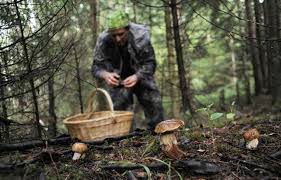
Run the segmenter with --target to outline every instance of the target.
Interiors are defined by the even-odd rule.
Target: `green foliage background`
[[[229,104],[236,100],[235,84],[233,80],[231,53],[236,55],[237,76],[240,87],[240,96],[243,102],[244,89],[243,82],[239,71],[244,50],[242,48],[243,43],[235,33],[239,33],[239,28],[247,23],[235,17],[244,11],[244,7],[238,8],[238,2],[224,1],[215,6],[216,2],[203,0],[197,1],[181,1],[179,4],[179,10],[180,14],[179,19],[183,52],[186,69],[190,73],[186,74],[187,78],[190,82],[191,90],[192,103],[196,109],[206,106],[213,103],[218,106],[220,90],[224,90],[226,101]],[[46,47],[47,51],[45,57],[50,57],[59,49],[55,45],[62,44],[68,40],[72,39],[74,44],[71,51],[55,76],[56,111],[60,124],[65,117],[79,113],[80,111],[77,88],[78,89],[75,65],[75,51],[79,62],[79,66],[82,83],[82,93],[84,104],[87,96],[96,86],[91,73],[91,67],[93,59],[93,48],[94,41],[92,27],[90,1],[74,0],[59,0],[50,4],[39,0],[23,1],[20,7],[28,7],[29,11],[21,10],[24,19],[21,21],[26,21],[26,34],[29,34],[30,25],[36,28],[40,27],[40,23],[47,19],[67,1],[67,5],[64,10],[69,13],[65,14],[62,12],[58,14],[63,20],[67,19],[68,24],[58,33],[52,39],[50,45]],[[137,23],[145,24],[149,26],[151,30],[152,43],[155,49],[158,66],[156,76],[158,84],[163,96],[163,105],[165,109],[167,119],[172,118],[170,105],[172,101],[178,105],[179,110],[181,107],[181,97],[179,89],[178,78],[169,79],[166,40],[166,29],[164,7],[163,1],[155,0],[115,0],[111,1],[103,0],[98,0],[98,11],[97,15],[98,21],[98,34],[106,29],[107,18],[109,14],[116,10],[123,10],[129,13],[131,20]],[[47,88],[43,85],[38,95],[40,102],[40,113],[47,115],[47,110],[48,104],[46,100]],[[9,116],[15,119],[27,119],[21,114],[13,113],[14,107],[10,104]],[[177,90],[176,97],[171,98],[167,93],[173,82]],[[12,36],[18,36],[17,31],[11,30],[6,32],[12,41]],[[250,61],[247,61],[247,73],[251,75]],[[233,40],[234,50],[231,50],[229,46],[231,38]],[[35,20],[34,24],[28,21],[33,18]],[[4,14],[0,14],[2,18],[8,18]],[[185,118],[184,114],[179,114],[180,118]],[[38,62],[42,61],[42,57],[38,57]],[[42,6],[31,5],[37,3]],[[2,41],[2,45],[8,42]],[[58,24],[53,24],[54,28]],[[47,30],[44,35],[48,34]],[[26,94],[26,98],[30,95]],[[29,109],[33,109],[30,105]],[[244,2],[239,1],[240,4]],[[176,58],[174,62],[176,65]]]

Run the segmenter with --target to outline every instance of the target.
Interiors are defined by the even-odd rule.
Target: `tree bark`
[[[137,13],[136,2],[133,0],[132,0],[133,6],[133,13],[134,17],[133,15],[133,20],[136,24],[137,22]]]
[[[2,128],[3,126],[3,137],[2,135],[1,128],[0,131],[0,142],[8,142],[10,141],[9,134],[9,124],[2,123],[0,127]],[[4,53],[3,58],[4,63],[3,65],[0,61],[0,82],[4,82],[5,80],[2,74],[6,74],[4,72],[4,68],[3,68],[7,63],[7,55],[8,54]],[[2,110],[0,114],[0,116],[4,119],[8,119],[8,114],[7,109],[6,100],[2,100],[1,104]],[[0,95],[1,97],[5,97],[5,93],[6,89],[5,86],[0,86]]]
[[[55,111],[55,100],[54,83],[54,77],[51,77],[48,82],[48,91],[49,107],[49,120],[48,131],[48,135],[51,137],[55,137],[56,135],[57,127],[56,129],[57,121],[57,117]]]
[[[264,23],[265,27],[264,26],[265,42],[265,48],[266,60],[266,65],[265,65],[267,70],[266,73],[267,74],[266,85],[268,89],[268,93],[272,94],[271,93],[272,81],[271,76],[271,72],[272,56],[271,52],[270,43],[269,38],[270,40],[270,30],[269,25],[270,27],[269,20],[269,16],[268,1],[264,1],[263,4]]]
[[[263,90],[262,93],[265,93],[267,88],[266,87],[265,67],[265,63],[264,65],[265,59],[265,54],[263,50],[262,37],[262,31],[261,27],[262,19],[261,7],[261,3],[259,3],[259,0],[254,0],[255,19],[256,24],[255,29],[256,27],[256,35],[257,47],[259,63],[259,72],[261,72],[260,80],[261,82],[261,90]]]
[[[276,6],[276,15],[277,21],[276,25],[277,24],[276,26],[277,30],[278,46],[279,52],[278,50],[279,54],[279,58],[281,58],[281,40],[280,42],[281,34],[281,22],[280,15],[281,9],[280,11],[281,5],[280,1],[276,0],[275,0]],[[279,63],[281,61],[280,59]]]
[[[173,21],[173,28],[174,32],[175,46],[176,56],[178,68],[178,75],[180,79],[180,88],[182,96],[182,107],[183,112],[186,112],[189,108],[190,113],[194,115],[194,111],[191,105],[191,102],[189,98],[189,89],[187,86],[187,84],[185,74],[186,74],[185,69],[183,57],[182,48],[181,43],[179,26],[177,12],[177,1],[175,0],[171,0],[171,5],[170,5],[172,13]]]
[[[275,28],[276,30],[276,35],[277,41],[276,39],[277,53],[277,58],[275,62],[274,66],[276,66],[276,73],[274,83],[275,81],[276,87],[276,91],[275,89],[276,94],[275,99],[274,97],[273,103],[281,101],[281,65],[281,43],[280,38],[281,40],[281,35],[280,14],[280,7],[281,9],[280,1],[276,0],[275,0],[275,4],[276,24]]]
[[[241,44],[242,53],[240,55],[242,63],[241,72],[242,72],[242,76],[244,87],[245,94],[246,104],[250,104],[251,103],[251,99],[250,82],[249,77],[247,71],[248,67],[247,66],[247,41],[244,45],[244,43]],[[244,25],[242,22],[242,20],[239,20],[239,30],[240,34],[247,34],[244,32],[246,32],[244,28],[241,28],[245,26]],[[238,9],[241,9],[241,5],[239,0],[237,3]],[[239,17],[242,17],[242,14],[240,10],[239,13]]]
[[[233,84],[235,88],[236,92],[236,103],[240,104],[240,92],[238,79],[237,74],[237,65],[236,54],[235,52],[233,39],[231,38],[229,41],[229,46],[231,54],[232,70],[232,76]]]
[[[269,26],[268,35],[269,39],[268,40],[268,48],[269,62],[268,66],[269,70],[269,77],[271,84],[270,89],[271,94],[273,98],[273,103],[280,101],[281,95],[280,90],[281,92],[281,85],[280,81],[281,73],[281,63],[278,50],[279,52],[278,40],[280,39],[279,30],[277,30],[281,27],[278,27],[279,23],[278,21],[280,21],[277,8],[278,6],[278,2],[274,0],[272,1],[268,1],[266,5],[268,18],[268,28]]]
[[[177,114],[176,111],[177,108],[175,98],[176,100],[176,90],[174,84],[171,83],[174,82],[175,82],[175,61],[174,63],[175,56],[173,46],[173,37],[172,28],[171,13],[169,7],[165,7],[165,15],[166,33],[166,37],[167,55],[167,61],[168,59],[167,66],[168,71],[167,76],[167,81],[172,84],[168,84],[168,86],[170,86],[169,90],[170,102],[170,116],[173,117]]]
[[[88,0],[88,1],[90,5],[90,19],[89,23],[91,24],[92,36],[93,40],[92,41],[92,48],[94,49],[96,42],[98,34],[97,35],[98,31],[99,22],[98,19],[98,0]]]
[[[76,67],[75,66],[76,70],[77,85],[78,87],[77,92],[79,100],[80,110],[81,113],[83,113],[83,106],[82,91],[81,81],[80,68],[80,64],[79,60],[77,56],[77,52],[75,48],[74,47],[74,52]]]

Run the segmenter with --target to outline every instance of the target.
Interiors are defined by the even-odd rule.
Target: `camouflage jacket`
[[[140,80],[150,79],[153,75],[155,71],[156,65],[154,50],[151,44],[149,30],[146,26],[132,23],[129,24],[128,46],[128,50],[130,57],[130,65]],[[117,46],[108,32],[104,31],[98,38],[94,52],[94,59],[92,67],[92,73],[95,78],[101,78],[101,71],[115,72],[119,74],[121,72],[122,64],[122,59]]]

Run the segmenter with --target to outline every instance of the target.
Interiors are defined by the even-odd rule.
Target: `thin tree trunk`
[[[88,1],[90,5],[90,19],[89,23],[91,24],[92,36],[93,40],[92,38],[92,48],[94,49],[96,43],[97,37],[98,28],[99,24],[98,19],[98,0],[88,0]]]
[[[276,82],[278,87],[277,88],[276,93],[277,91],[277,95],[276,102],[278,101],[279,103],[281,100],[281,68],[281,40],[280,42],[281,36],[281,27],[280,20],[281,22],[280,16],[280,12],[281,4],[279,0],[275,0],[276,8],[276,31],[277,41],[278,51],[277,49],[278,54],[277,65],[276,63],[277,68],[278,68],[276,72],[277,72],[276,78],[277,82]]]
[[[191,101],[190,101],[188,93],[190,93],[188,88],[187,86],[185,74],[186,74],[185,69],[182,51],[181,41],[180,37],[180,33],[178,21],[177,10],[177,1],[175,0],[171,0],[171,8],[173,20],[173,26],[175,42],[175,46],[176,56],[178,68],[178,73],[180,80],[180,87],[182,96],[182,100],[183,112],[186,112],[189,108],[190,113],[194,115],[194,111],[191,105]]]
[[[74,48],[75,61],[76,65],[76,73],[77,83],[78,87],[77,92],[79,100],[80,110],[81,113],[83,113],[83,107],[82,92],[81,82],[80,69],[80,63],[78,58],[77,55],[76,49]]]
[[[264,21],[265,27],[265,36],[266,42],[265,40],[266,48],[266,59],[267,57],[266,65],[267,69],[266,74],[267,74],[266,85],[269,93],[271,94],[272,84],[271,74],[272,58],[270,43],[272,43],[269,41],[270,37],[270,22],[269,11],[271,11],[268,3],[269,3],[268,1],[264,1],[263,4]]]
[[[163,99],[163,98],[165,95],[164,91],[165,93],[165,87],[164,89],[165,85],[165,81],[167,77],[166,78],[165,67],[165,62],[166,64],[165,59],[163,63],[160,67],[161,67],[160,74],[161,72],[161,78],[160,91],[162,99]]]
[[[254,0],[255,17],[256,21],[256,32],[257,44],[259,60],[259,66],[261,74],[260,78],[261,82],[261,90],[263,90],[262,93],[264,93],[266,89],[266,85],[265,68],[265,64],[264,66],[265,58],[265,54],[263,50],[262,39],[263,39],[262,36],[261,32],[262,32],[260,24],[261,24],[261,14],[262,16],[261,9],[261,5],[259,2],[259,0]]]
[[[23,47],[24,57],[25,62],[26,60],[26,64],[27,72],[30,73],[32,72],[32,63],[29,58],[26,41],[25,39],[23,26],[21,20],[21,16],[19,11],[18,4],[17,0],[14,0],[14,3],[16,10],[17,17],[21,35],[21,43]],[[33,79],[31,76],[29,81],[30,85],[32,94],[35,117],[37,129],[38,136],[41,140],[42,136],[41,131],[41,127],[39,121],[40,117],[39,113],[39,109],[37,99],[36,91]]]
[[[3,137],[1,133],[1,136],[0,141],[3,142],[10,142],[9,133],[9,125],[4,123],[3,124],[3,129],[4,133]],[[1,117],[6,120],[8,119],[8,114],[7,109],[6,100],[2,100],[1,103],[2,108],[2,112],[0,114]],[[5,66],[7,61],[7,55],[8,54],[4,53],[4,57],[3,58],[4,63],[3,65],[0,61],[0,82],[4,82],[5,78],[1,75],[6,73],[3,72],[5,71],[3,67],[2,69],[2,66]],[[0,95],[1,97],[5,97],[5,86],[1,86],[0,89]]]
[[[49,107],[49,121],[48,130],[48,134],[50,137],[54,137],[56,136],[57,128],[56,129],[57,121],[57,117],[55,111],[55,100],[54,83],[54,77],[51,77],[48,82],[48,91]]]
[[[281,40],[280,42],[281,34],[281,27],[280,20],[281,22],[280,15],[281,10],[280,12],[281,5],[280,1],[276,0],[275,0],[276,6],[276,17],[277,21],[276,25],[277,23],[276,28],[277,32],[278,46],[279,52],[278,50],[279,54],[279,58],[281,58]],[[279,63],[281,61],[280,59]]]
[[[278,13],[278,2],[275,0],[271,0],[273,1],[268,1],[269,22],[270,28],[269,32],[270,36],[270,51],[272,55],[271,74],[272,81],[271,92],[273,99],[273,103],[280,101],[281,101],[281,78],[280,80],[281,74],[281,67],[280,52],[278,52],[280,48],[279,45],[281,45],[277,42],[280,40],[279,27],[280,21]]]
[[[246,100],[246,104],[250,104],[251,102],[251,96],[250,85],[250,81],[248,76],[247,69],[248,69],[246,61],[247,61],[247,41],[246,44],[242,44],[241,46],[242,52],[240,56],[241,56],[242,66],[242,70],[241,68],[243,81],[245,94]],[[239,30],[240,34],[245,34],[246,31],[241,27],[244,27],[244,23],[243,25],[242,20],[239,20]],[[239,0],[237,3],[238,9],[241,9],[241,5]],[[239,17],[242,17],[242,14],[240,10],[239,13]]]
[[[168,68],[168,77],[167,81],[171,83],[175,81],[175,74],[174,76],[175,69],[174,64],[175,66],[174,60],[175,56],[173,48],[173,39],[172,28],[171,23],[172,25],[171,19],[171,15],[169,7],[165,7],[165,15],[166,33],[166,40],[167,52],[168,52],[167,56],[168,62],[167,61]],[[175,97],[176,97],[174,85],[168,84],[169,88],[170,87],[168,91],[169,91],[170,101],[170,113],[171,117],[174,117],[176,112],[176,106]]]
[[[134,17],[133,15],[133,20],[136,24],[137,22],[137,13],[136,2],[134,0],[132,1],[133,5],[133,13]]]
[[[153,26],[153,24],[154,26],[153,21],[152,9],[153,8],[149,7],[149,19],[148,17],[149,21],[149,26],[152,32],[152,30]]]
[[[231,53],[232,68],[233,84],[235,86],[236,92],[236,103],[240,104],[240,95],[239,84],[237,74],[237,65],[236,54],[235,52],[233,39],[231,38],[229,42],[229,45]]]
[[[247,47],[250,54],[250,58],[252,63],[254,75],[255,85],[255,93],[256,95],[260,94],[261,90],[261,86],[260,82],[259,72],[258,57],[256,53],[256,43],[254,39],[256,38],[255,31],[254,22],[253,24],[254,20],[253,14],[251,8],[251,0],[245,0],[246,16],[247,20],[248,40]]]

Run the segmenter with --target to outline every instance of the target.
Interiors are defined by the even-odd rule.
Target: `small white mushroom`
[[[257,129],[253,128],[255,129],[251,129],[247,131],[243,134],[244,139],[246,142],[246,148],[252,150],[256,149],[258,145],[259,141],[258,140],[260,136],[260,134]]]
[[[253,140],[246,143],[246,148],[252,150],[256,149],[259,142],[258,143],[258,139],[253,139]]]
[[[85,153],[88,149],[87,145],[83,143],[75,143],[74,145],[73,143],[72,150],[74,153],[73,158],[71,159],[76,160],[80,159],[80,157],[83,158],[85,157]]]

